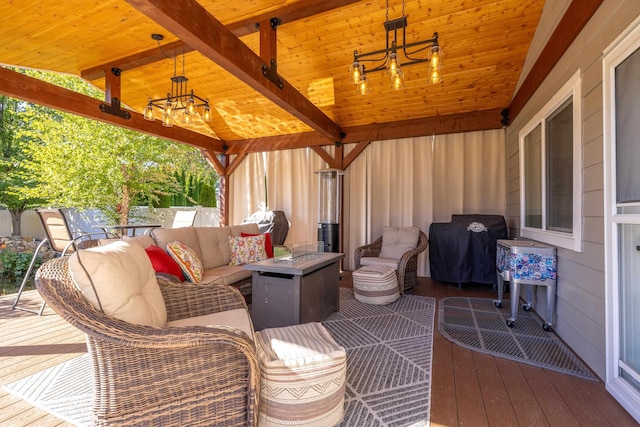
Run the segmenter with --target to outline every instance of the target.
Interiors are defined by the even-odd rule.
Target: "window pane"
[[[542,228],[542,212],[541,159],[541,125],[537,125],[524,139],[524,163],[525,208],[525,226],[529,227]]]
[[[618,66],[615,71],[616,147],[617,199],[619,203],[640,201],[640,170],[638,166],[640,162],[640,144],[638,144],[638,136],[640,132],[640,121],[637,116],[640,109],[640,68],[640,50],[637,50]]]
[[[573,226],[573,102],[570,98],[547,119],[546,152],[546,173],[547,179],[546,183],[547,213],[547,229],[564,232],[572,232]]]
[[[619,266],[619,301],[618,299],[620,334],[619,340],[620,350],[620,360],[625,363],[628,368],[637,374],[640,374],[640,328],[637,327],[640,310],[640,286],[637,279],[640,272],[640,251],[636,248],[640,247],[640,225],[634,224],[624,224],[619,226],[619,255],[620,259]]]

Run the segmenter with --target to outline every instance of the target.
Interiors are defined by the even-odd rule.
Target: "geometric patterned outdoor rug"
[[[491,299],[457,297],[450,297],[440,300],[438,330],[448,340],[468,349],[572,375],[591,380],[597,379],[591,371],[558,337],[553,331],[547,332],[542,329],[543,320],[533,311],[524,311],[520,303],[514,328],[506,326],[506,319],[511,317],[509,301],[503,302],[503,308],[497,308]]]
[[[347,382],[345,400],[345,417],[342,426],[429,426],[430,385],[435,306],[435,299],[404,294],[398,301],[383,307],[360,303],[354,298],[351,290],[340,288],[340,310],[322,323],[338,343],[347,349]],[[10,392],[38,407],[74,425],[84,426],[91,423],[92,392],[92,372],[91,362],[88,355],[84,355],[4,386]]]
[[[342,426],[429,426],[433,334],[434,328],[435,298],[405,295],[393,303],[382,306],[361,303],[354,298],[351,290],[340,288],[340,310],[322,323],[337,342],[345,348],[347,355],[347,375],[345,417]]]

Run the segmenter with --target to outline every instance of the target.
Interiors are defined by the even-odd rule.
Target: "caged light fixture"
[[[422,63],[428,63],[429,77],[429,82],[438,84],[441,80],[442,54],[438,41],[438,32],[434,33],[432,38],[415,42],[407,43],[406,38],[407,18],[405,14],[405,0],[402,0],[402,17],[397,19],[389,20],[389,1],[386,0],[386,20],[384,24],[386,35],[386,48],[368,53],[360,53],[355,49],[354,54],[354,60],[351,66],[350,80],[357,86],[357,93],[364,95],[370,93],[370,89],[366,74],[385,70],[390,78],[391,88],[398,91],[404,87],[404,73],[401,67]],[[373,66],[369,69],[365,68],[364,62],[372,62]]]
[[[169,127],[173,126],[177,112],[182,112],[181,122],[186,125],[192,124],[196,116],[200,116],[206,122],[211,122],[211,112],[208,99],[204,99],[195,94],[193,90],[189,92],[187,86],[188,79],[185,75],[184,70],[184,54],[183,52],[182,63],[182,74],[177,76],[177,60],[176,56],[173,57],[174,63],[174,74],[171,78],[171,90],[165,98],[149,99],[148,103],[144,110],[144,119],[151,121],[155,121],[155,109],[162,111],[162,125]],[[152,34],[152,39],[157,41],[161,50],[160,41],[165,38],[159,34]],[[199,107],[202,107],[201,115],[197,112]]]

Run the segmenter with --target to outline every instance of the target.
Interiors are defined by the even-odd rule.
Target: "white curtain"
[[[254,212],[265,209],[266,194],[264,157],[262,153],[251,153],[244,159],[230,177],[228,185],[230,185],[229,189],[230,199],[227,203],[229,225],[239,224]]]
[[[341,243],[345,257],[343,265],[345,269],[353,269],[353,249],[382,235],[383,226],[418,226],[427,234],[431,222],[448,222],[454,213],[467,213],[506,214],[506,166],[504,130],[495,130],[462,134],[424,137],[372,142],[355,160],[345,172],[343,179],[343,217]],[[268,209],[283,210],[292,224],[285,244],[317,240],[317,170],[327,168],[327,164],[311,149],[298,149],[264,153],[262,169],[251,161],[250,155],[233,175],[231,195],[234,207],[232,223],[238,223],[252,211],[241,212],[239,206],[254,206],[259,199]],[[426,251],[418,258],[418,275],[429,276],[428,256]],[[249,195],[245,193],[264,191],[255,181],[264,182],[265,176],[267,184],[266,195]],[[344,145],[345,156],[354,148],[355,144]],[[250,175],[264,170],[264,175],[251,179]],[[333,146],[328,151],[333,155]]]
[[[241,163],[232,175],[230,192],[231,198],[230,224],[238,224],[256,210],[283,210],[291,226],[284,245],[303,242],[314,242],[318,240],[317,231],[318,212],[317,197],[317,170],[326,169],[328,165],[313,150],[306,148],[251,154]]]
[[[506,167],[505,138],[503,130],[494,130],[437,136],[434,141],[433,166],[434,195],[433,218],[434,222],[448,222],[452,214],[473,213],[506,215],[507,210],[506,187]]]

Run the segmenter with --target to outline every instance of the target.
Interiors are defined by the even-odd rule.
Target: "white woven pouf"
[[[380,265],[368,265],[360,268],[352,273],[354,294],[355,298],[359,301],[364,303],[380,305],[388,304],[397,300],[400,296],[396,271],[391,267]]]
[[[262,427],[281,426],[298,426],[323,427],[334,426],[343,422],[346,374],[346,352],[331,336],[320,323],[308,323],[278,328],[266,328],[256,333],[256,344],[260,368],[260,393],[258,426]]]

